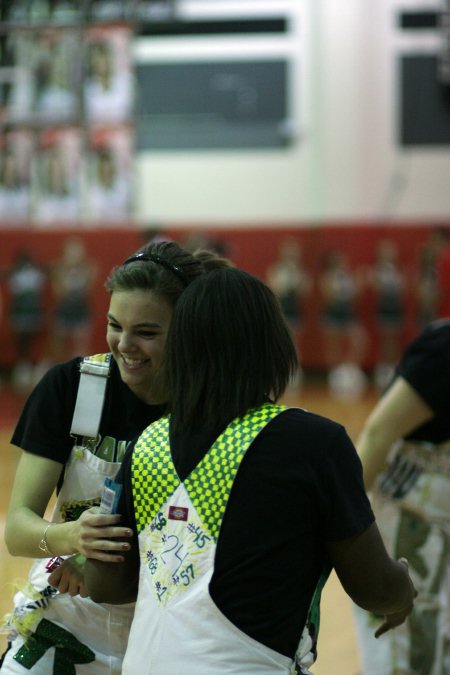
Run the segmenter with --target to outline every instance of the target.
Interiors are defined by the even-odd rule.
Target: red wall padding
[[[187,226],[165,229],[164,235],[183,243],[191,232],[202,233],[223,244],[229,257],[239,266],[263,278],[269,265],[276,259],[280,240],[288,236],[298,238],[302,247],[304,264],[313,278],[317,280],[324,254],[330,249],[337,248],[346,251],[352,268],[372,264],[376,242],[387,237],[397,243],[399,251],[399,264],[405,273],[408,284],[407,301],[407,315],[404,328],[403,343],[407,342],[417,331],[416,314],[413,280],[417,271],[420,248],[437,226],[448,226],[448,223],[390,225],[373,223],[287,227],[275,224],[271,227],[196,228]],[[0,340],[1,344],[0,369],[10,368],[14,361],[14,347],[8,321],[8,295],[4,275],[19,249],[25,248],[33,252],[35,259],[46,266],[60,255],[64,239],[75,234],[84,238],[88,254],[97,261],[98,268],[98,282],[91,301],[95,316],[92,336],[91,352],[105,351],[105,316],[108,304],[108,295],[102,283],[112,267],[119,263],[146,240],[143,232],[132,225],[127,228],[94,231],[72,230],[41,231],[0,229],[0,255],[2,310],[0,325]],[[320,341],[320,300],[316,285],[305,309],[305,318],[302,345],[302,360],[304,368],[322,369],[325,363]],[[368,292],[360,301],[360,316],[369,334],[370,344],[365,365],[371,367],[375,359],[377,340],[376,328],[373,319],[373,300]],[[46,335],[44,333],[36,342],[34,359],[39,359],[45,348]],[[53,306],[50,290],[47,299],[48,314]]]

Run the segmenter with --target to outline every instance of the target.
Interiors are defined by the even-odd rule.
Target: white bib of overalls
[[[450,442],[440,444],[402,439],[392,447],[389,466],[378,479],[371,499],[378,526],[388,551],[394,558],[405,557],[409,560],[409,573],[418,592],[412,614],[405,623],[374,641],[373,634],[377,623],[370,614],[358,608],[354,609],[363,670],[378,675],[391,675],[416,671],[414,661],[427,660],[427,674],[442,675],[448,666],[450,657],[450,489]],[[432,626],[433,630],[424,630],[423,626]]]
[[[248,636],[229,621],[214,604],[209,593],[209,585],[213,572],[217,540],[231,489],[238,469],[246,451],[260,431],[285,408],[266,404],[230,424],[183,483],[179,480],[172,462],[168,437],[169,418],[164,418],[151,425],[141,437],[135,448],[132,471],[133,493],[141,562],[138,599],[123,668],[123,675],[251,675],[285,675],[296,672],[308,673],[306,663],[296,667],[292,659],[271,649]],[[301,644],[301,650],[306,660],[311,644],[306,635]]]
[[[14,600],[15,606],[14,625],[21,634],[17,636],[2,668],[2,675],[31,673],[35,675],[68,675],[72,673],[70,661],[74,663],[76,675],[121,675],[123,658],[134,611],[134,603],[123,605],[101,605],[80,596],[72,597],[68,594],[60,594],[48,586],[47,558],[35,560],[30,572],[28,586],[16,594]],[[111,462],[93,454],[89,448],[89,440],[84,445],[74,445],[69,459],[65,466],[64,481],[52,514],[51,522],[60,522],[77,519],[86,508],[99,504],[106,477],[115,478],[121,462]],[[23,644],[23,636],[33,633],[33,640],[28,643],[35,646],[34,651]],[[108,355],[98,355],[89,359],[106,357]]]

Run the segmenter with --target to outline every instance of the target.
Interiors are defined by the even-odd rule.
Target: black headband
[[[149,253],[140,252],[131,256],[124,261],[123,264],[124,265],[134,262],[145,261],[150,261],[161,265],[176,275],[179,280],[186,286],[191,282],[185,275],[181,267],[170,262],[163,258],[158,255]]]

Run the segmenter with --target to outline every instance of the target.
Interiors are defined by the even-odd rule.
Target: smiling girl
[[[120,561],[128,545],[117,538],[131,536],[130,530],[119,525],[120,516],[94,514],[89,508],[99,503],[105,477],[115,478],[127,446],[147,425],[162,416],[166,396],[160,384],[159,370],[173,308],[187,285],[204,272],[203,252],[198,258],[172,241],[148,245],[112,271],[105,284],[111,296],[107,319],[107,337],[110,353],[86,358],[79,357],[51,368],[38,384],[27,401],[12,437],[12,443],[23,450],[11,494],[5,537],[9,552],[15,556],[36,558],[26,586],[15,595],[13,611],[9,618],[9,649],[4,657],[1,673],[64,674],[120,675],[134,604],[117,607],[95,604],[87,597],[83,579],[84,556]],[[58,499],[50,521],[44,515],[55,488]],[[215,265],[214,254],[206,254],[211,266]],[[225,260],[217,258],[217,265],[228,264]]]

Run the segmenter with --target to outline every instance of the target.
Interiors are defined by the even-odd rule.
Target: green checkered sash
[[[218,535],[228,499],[237,471],[247,450],[259,433],[272,419],[285,410],[285,406],[268,404],[250,410],[242,417],[234,419],[216,440],[209,450],[183,484],[208,533],[217,541]],[[169,417],[164,417],[150,425],[139,438],[134,450],[132,462],[132,482],[136,524],[139,533],[150,523],[180,484],[171,456],[169,437]]]

